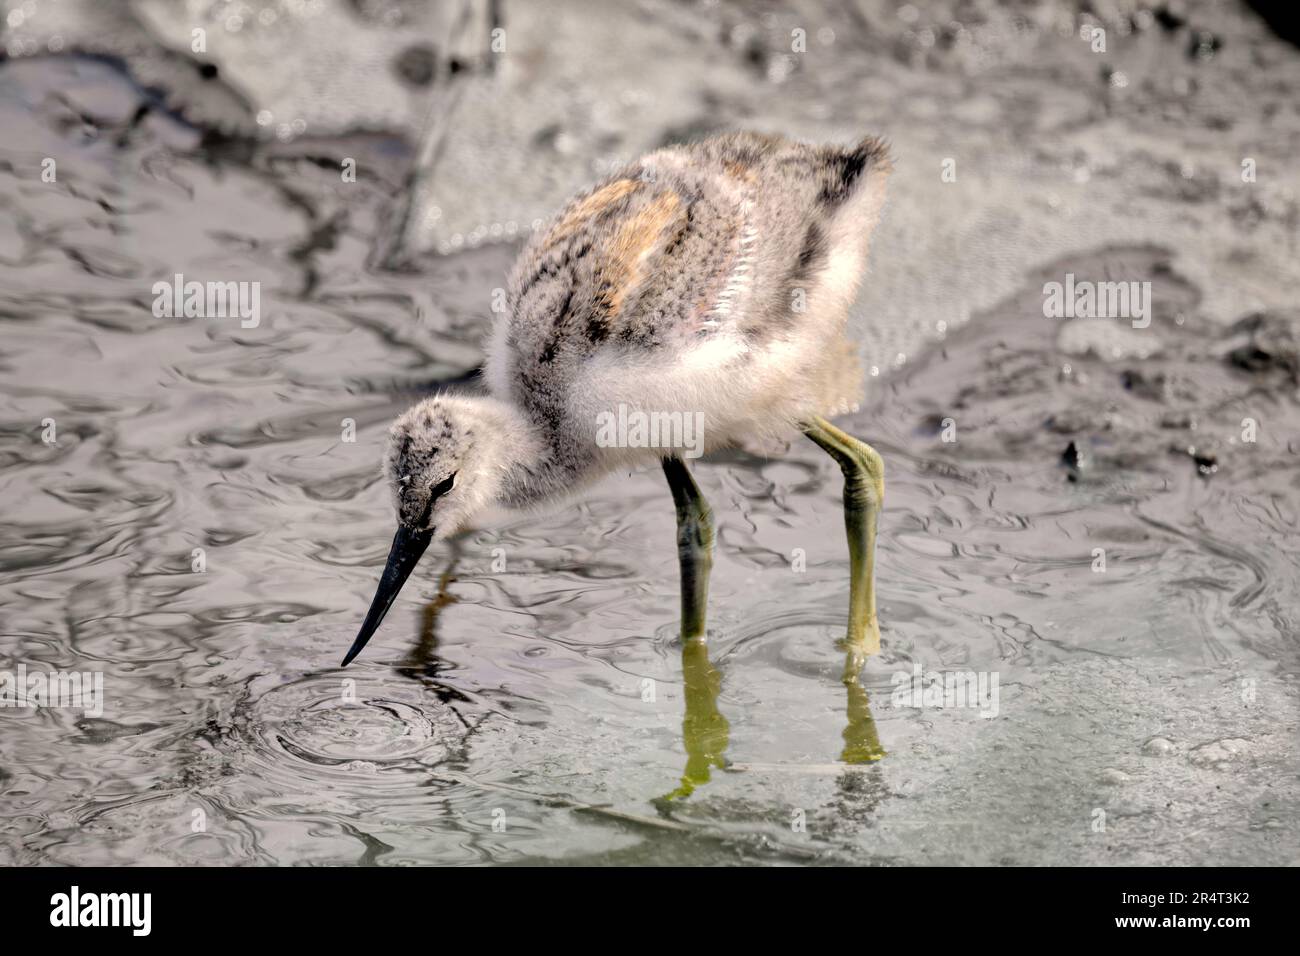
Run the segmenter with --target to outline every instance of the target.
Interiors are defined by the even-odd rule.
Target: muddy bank
[[[611,478],[569,510],[471,536],[429,559],[344,690],[335,663],[354,634],[392,530],[377,464],[387,421],[433,382],[473,369],[513,243],[483,236],[446,255],[417,255],[400,272],[379,267],[422,143],[415,129],[328,127],[244,139],[154,95],[124,63],[64,53],[24,52],[0,64],[0,370],[2,663],[102,671],[105,712],[0,710],[0,860],[15,863],[492,863],[497,862],[1296,863],[1298,542],[1294,214],[1294,62],[1258,22],[1231,9],[1187,52],[1211,14],[1193,6],[1181,23],[1117,32],[1110,75],[1074,36],[994,30],[1002,11],[953,7],[973,41],[944,40],[944,23],[841,24],[785,72],[791,12],[748,22],[721,4],[686,41],[643,48],[718,97],[672,100],[696,124],[629,105],[619,122],[651,139],[723,122],[818,137],[867,125],[894,135],[900,172],[858,315],[875,386],[863,410],[840,423],[877,444],[889,468],[879,583],[885,649],[852,684],[841,683],[845,564],[838,470],[810,445],[773,460],[722,454],[698,470],[719,522],[708,659],[678,648],[672,507],[657,471]],[[581,123],[525,148],[471,153],[486,124],[445,155],[475,156],[492,190],[452,183],[444,221],[521,223],[563,185],[546,170],[588,177],[590,157],[634,148],[632,134],[588,155]],[[177,273],[261,282],[262,322],[177,321],[152,314],[152,284]],[[917,668],[998,676],[996,717],[972,707],[894,706],[898,679]],[[1149,317],[1048,318],[1045,285],[1150,282]],[[241,90],[248,106],[283,111],[252,65]],[[583,105],[575,79],[548,92],[536,93]],[[536,180],[492,169],[530,156]],[[653,19],[644,36],[674,35],[681,18]],[[628,52],[611,41],[565,68]],[[338,163],[350,155],[365,174],[345,184]],[[1241,180],[1242,155],[1259,159],[1256,183]],[[518,110],[525,134],[553,118]],[[234,58],[217,75],[239,84]]]
[[[714,131],[748,127],[818,140],[854,141],[868,131],[888,137],[898,158],[891,200],[873,252],[873,275],[854,313],[865,362],[887,370],[1016,290],[1026,269],[1084,247],[1161,243],[1186,274],[1216,276],[1203,290],[1205,314],[1225,324],[1249,310],[1287,308],[1299,283],[1300,175],[1290,158],[1300,151],[1300,57],[1248,6],[1213,2],[1004,5],[966,0],[901,6],[827,3],[612,3],[594,10],[580,0],[468,5],[459,20],[453,5],[412,2],[279,2],[256,12],[225,0],[7,2],[30,10],[0,38],[13,56],[47,56],[51,45],[112,57],[157,105],[220,137],[332,162],[358,158],[365,174],[387,175],[391,158],[355,157],[350,134],[383,134],[403,141],[396,174],[411,187],[392,195],[367,255],[372,262],[399,265],[424,256],[513,241],[574,191],[649,148]],[[194,30],[203,30],[204,52],[192,51]]]

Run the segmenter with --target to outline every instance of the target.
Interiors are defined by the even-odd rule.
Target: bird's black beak
[[[343,661],[342,666],[349,664],[363,649],[379,626],[403,585],[414,569],[433,538],[434,530],[412,530],[402,525],[396,533],[377,591],[359,633]]]

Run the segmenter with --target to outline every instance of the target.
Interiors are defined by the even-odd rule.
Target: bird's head
[[[475,483],[476,447],[484,436],[476,435],[472,420],[457,404],[466,400],[435,398],[424,401],[410,409],[395,421],[390,430],[383,472],[389,485],[399,527],[414,533],[445,538],[459,529],[472,516],[473,488]]]
[[[390,430],[384,470],[393,498],[398,527],[378,588],[362,628],[343,663],[348,664],[370,639],[430,543],[458,532],[498,498],[512,460],[510,454],[514,427],[510,413],[499,403],[485,398],[438,396],[419,403],[397,419]]]

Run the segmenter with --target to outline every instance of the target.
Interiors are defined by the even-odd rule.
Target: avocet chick
[[[712,515],[683,459],[726,446],[766,444],[800,430],[838,462],[845,477],[844,502],[851,566],[848,641],[868,654],[880,648],[874,589],[874,547],[883,490],[883,461],[871,447],[831,425],[825,418],[861,399],[862,378],[855,346],[845,338],[847,314],[865,270],[869,238],[881,211],[890,164],[883,142],[870,137],[851,147],[802,144],[774,135],[737,133],[652,152],[573,200],[527,243],[508,280],[508,309],[496,322],[487,365],[488,396],[440,396],[423,400],[394,422],[385,463],[399,524],[377,593],[344,665],[364,648],[430,543],[464,529],[490,505],[525,508],[570,495],[610,471],[660,459],[676,505],[681,568],[683,638],[702,638],[713,537]]]

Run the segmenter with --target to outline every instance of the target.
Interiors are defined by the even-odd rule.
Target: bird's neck
[[[576,455],[565,452],[559,437],[534,420],[514,404],[494,398],[478,399],[487,420],[485,423],[492,432],[493,468],[498,478],[494,496],[498,504],[514,509],[525,508],[558,498],[575,489],[581,482],[582,467]]]

